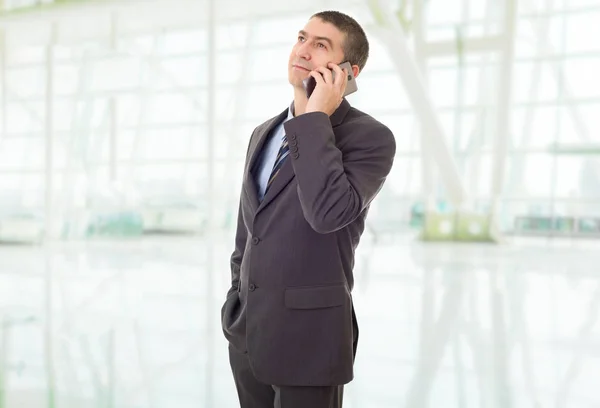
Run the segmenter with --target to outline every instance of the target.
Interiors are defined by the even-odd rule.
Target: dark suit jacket
[[[345,99],[331,117],[321,112],[308,113],[294,118],[284,124],[290,147],[290,154],[262,202],[258,202],[257,187],[252,171],[269,134],[287,116],[287,110],[257,127],[252,134],[248,147],[239,209],[235,248],[231,257],[231,287],[221,310],[223,331],[231,346],[248,355],[255,377],[264,383],[274,385],[318,386],[346,384],[352,380],[358,333],[352,300],[354,252],[363,231],[368,209],[391,169],[396,149],[394,136],[388,128],[370,116],[353,108]]]

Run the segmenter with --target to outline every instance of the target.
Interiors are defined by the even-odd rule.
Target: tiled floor
[[[378,408],[509,408],[528,407],[577,408],[600,407],[600,242],[524,240],[503,245],[423,244],[403,235],[375,244],[363,242],[357,255],[354,297],[361,333],[354,380],[345,390],[345,408]],[[219,312],[229,279],[230,235],[212,239],[162,237],[133,241],[57,244],[46,248],[0,247],[0,389],[0,408],[225,408],[238,406],[219,323]]]

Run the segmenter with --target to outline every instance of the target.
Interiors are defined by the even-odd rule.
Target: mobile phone
[[[354,77],[351,65],[348,61],[343,63],[338,66],[342,69],[346,68],[348,73],[348,80],[346,88],[343,97],[344,97],[357,91],[358,89],[356,82],[356,78]],[[311,76],[310,76],[302,81],[306,92],[307,98],[311,98],[310,97],[316,86],[316,80]],[[334,81],[335,79],[335,71],[332,70],[332,75]]]

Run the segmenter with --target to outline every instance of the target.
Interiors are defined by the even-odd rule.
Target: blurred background
[[[253,128],[289,107],[293,93],[287,81],[287,61],[298,32],[313,13],[333,8],[352,15],[364,26],[371,43],[371,56],[348,102],[392,128],[398,145],[394,168],[371,209],[366,230],[356,255],[354,300],[361,332],[354,381],[346,387],[345,406],[353,408],[513,408],[590,408],[599,406],[600,346],[600,50],[600,0],[306,0],[294,3],[232,0],[2,0],[0,8],[0,408],[217,408],[238,406],[218,314],[230,282],[230,263],[245,151]]]

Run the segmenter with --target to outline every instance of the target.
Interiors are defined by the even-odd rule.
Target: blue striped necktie
[[[289,147],[286,135],[284,135],[281,146],[278,153],[277,157],[266,187],[265,195],[281,168],[286,158],[289,154]]]

